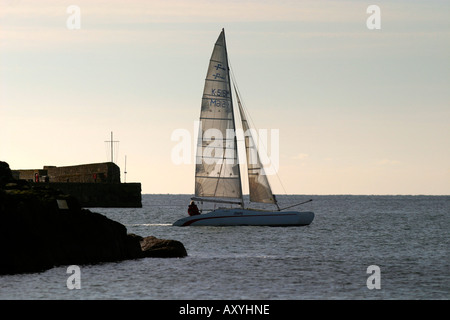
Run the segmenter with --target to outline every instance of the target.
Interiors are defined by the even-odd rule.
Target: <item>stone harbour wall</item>
[[[58,189],[77,198],[79,204],[83,207],[111,207],[134,208],[138,208],[142,207],[141,184],[139,183],[58,183],[48,183],[53,188]]]
[[[43,169],[25,169],[13,170],[13,174],[16,179],[21,179],[34,182],[55,182],[98,183],[120,183],[120,168],[115,163],[109,162],[104,163],[82,164],[83,165],[65,166],[60,167],[54,166],[44,166]]]
[[[105,163],[98,163],[59,167],[53,166],[44,166],[43,169],[28,169],[12,170],[12,174],[14,178],[38,184],[50,184],[52,188],[58,189],[77,198],[82,207],[142,207],[141,198],[141,183],[120,183],[120,168],[115,164],[110,161]]]

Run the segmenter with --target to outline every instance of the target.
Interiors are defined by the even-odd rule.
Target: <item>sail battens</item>
[[[196,176],[196,178],[209,179],[217,179],[217,177],[207,176]],[[230,179],[234,179],[239,180],[239,178],[235,177],[222,177],[220,178],[226,180]]]
[[[200,120],[220,120],[227,121],[230,119],[226,118],[222,118],[206,117],[200,117]]]
[[[207,159],[211,159],[218,160],[218,162],[222,162],[227,163],[225,162],[234,163],[234,158],[230,158],[222,157],[223,156],[219,157],[208,156],[204,156],[201,158]]]
[[[216,138],[213,140],[218,141],[234,141],[234,139],[220,138],[222,139]],[[203,142],[209,142],[210,140],[209,138],[205,138],[204,140],[203,138]]]
[[[210,79],[206,78],[205,81],[219,82],[224,83],[228,83],[226,82],[228,81],[224,80]]]
[[[203,144],[203,148],[209,148],[208,151],[210,151],[215,150],[213,151],[219,150],[216,152],[219,152],[220,158],[235,158],[233,154],[234,153],[231,153],[232,157],[230,157],[230,154],[226,153],[222,154],[221,155],[220,150],[234,150],[234,146],[226,147],[228,146],[218,146],[212,147],[206,143],[207,144]],[[208,153],[203,152],[205,153],[201,156],[201,158],[205,158],[212,157],[212,156],[207,155],[212,153],[208,152]],[[218,158],[216,155],[215,158]],[[219,141],[220,143],[220,140],[216,140]]]

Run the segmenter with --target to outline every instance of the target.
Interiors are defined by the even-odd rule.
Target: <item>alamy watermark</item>
[[[381,8],[377,5],[369,5],[366,10],[366,14],[371,14],[366,21],[366,25],[369,30],[381,30]],[[71,15],[66,19],[66,25],[69,30],[75,30],[81,28],[81,10],[79,6],[75,5],[71,5],[67,7],[66,12]]]
[[[81,27],[81,10],[79,6],[75,5],[71,5],[67,7],[66,12],[71,15],[67,18],[66,22],[66,26],[69,30],[73,30],[80,29]]]
[[[381,271],[379,266],[375,265],[370,265],[367,269],[367,274],[371,274],[370,275],[367,279],[366,284],[368,289],[372,290],[373,289],[381,289]]]
[[[366,21],[366,25],[369,30],[377,30],[381,29],[381,10],[379,6],[375,5],[371,5],[367,7],[366,12],[366,13],[371,14],[367,19]]]
[[[279,129],[249,129],[245,131],[242,129],[226,129],[224,134],[220,129],[211,128],[203,130],[201,121],[194,121],[194,132],[198,132],[198,137],[192,137],[190,130],[180,128],[173,131],[171,135],[171,140],[178,143],[172,148],[171,155],[172,163],[177,165],[194,163],[197,164],[240,164],[236,151],[235,144],[246,141],[248,144],[246,155],[248,158],[248,163],[254,165],[258,164],[258,153],[260,162],[264,167],[264,171],[266,175],[272,175],[277,173],[279,169],[279,154],[280,150],[279,141]],[[201,141],[200,146],[198,146],[197,141]],[[195,160],[195,151],[195,147],[197,154]],[[268,152],[270,144],[270,155]]]
[[[369,265],[367,269],[366,273],[371,275],[367,278],[366,285],[369,290],[377,289],[377,290],[381,289],[381,270],[379,266],[375,265]],[[69,265],[67,269],[66,273],[71,275],[67,278],[66,285],[69,290],[77,289],[81,289],[81,270],[79,266],[75,265]]]
[[[71,274],[68,278],[66,282],[66,285],[69,290],[76,289],[81,289],[81,270],[79,266],[75,265],[70,265],[67,269],[66,274]]]

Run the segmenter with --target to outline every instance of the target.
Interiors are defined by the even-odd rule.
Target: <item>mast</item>
[[[234,109],[232,95],[231,81],[230,74],[230,70],[228,56],[226,43],[225,32],[223,27],[222,30],[224,39],[224,43],[227,66],[227,74],[228,82],[230,90],[229,94],[230,94],[231,111],[233,120],[235,133],[234,136],[234,142],[236,155],[237,167],[237,168],[240,173],[239,157],[237,145],[236,124],[236,122],[234,114]],[[244,208],[244,201],[242,187],[242,182],[240,174],[239,176],[240,178],[239,185],[241,197],[241,207]]]
[[[111,162],[113,162],[113,133],[111,130]]]
[[[124,175],[124,179],[125,181],[124,182],[126,183],[126,178],[127,172],[126,167],[127,157],[125,154],[125,166]]]
[[[111,130],[111,140],[109,141],[105,141],[105,143],[110,143],[110,150],[111,154],[110,156],[111,162],[114,162],[114,143],[118,143],[120,141],[114,141],[113,138],[113,133]]]

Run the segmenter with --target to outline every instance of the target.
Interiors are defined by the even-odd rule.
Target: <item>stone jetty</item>
[[[42,271],[59,265],[78,265],[152,257],[184,257],[188,255],[182,242],[174,240],[159,239],[152,236],[144,237],[128,233],[125,226],[102,215],[81,207],[77,199],[56,189],[51,188],[48,184],[35,184],[22,180],[15,180],[12,175],[8,163],[0,161],[0,274],[10,274]]]

